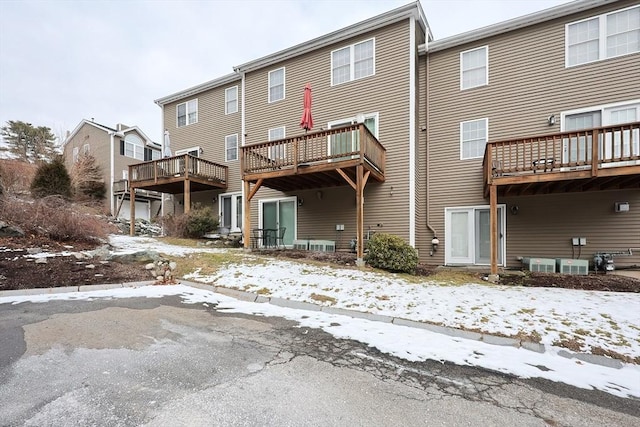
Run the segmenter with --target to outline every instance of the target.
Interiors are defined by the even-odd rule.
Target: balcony
[[[640,188],[640,121],[628,124],[602,127],[542,136],[501,141],[487,143],[483,165],[485,198],[489,195],[490,186],[496,186],[498,196],[511,196],[615,189]]]
[[[227,188],[228,176],[228,167],[186,154],[178,156],[170,157],[129,166],[130,188],[174,194]]]
[[[241,165],[244,182],[256,182],[262,179],[263,185],[281,191],[286,191],[346,185],[357,180],[356,167],[361,166],[373,180],[383,183],[386,157],[386,150],[370,131],[362,123],[346,126],[273,141],[248,145],[241,148]]]

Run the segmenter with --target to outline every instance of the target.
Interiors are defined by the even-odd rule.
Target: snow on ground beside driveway
[[[542,354],[522,349],[490,345],[482,342],[451,337],[420,329],[326,313],[292,309],[266,304],[244,302],[212,292],[180,285],[170,286],[148,286],[137,288],[121,288],[101,291],[5,297],[0,297],[0,304],[18,304],[24,302],[45,302],[55,300],[90,300],[106,298],[124,298],[139,297],[158,298],[170,295],[178,295],[188,304],[216,305],[218,310],[231,313],[242,313],[255,315],[283,317],[298,322],[301,327],[320,328],[338,338],[358,340],[391,355],[413,361],[433,360],[480,367],[524,378],[543,378],[587,389],[596,389],[623,397],[640,397],[640,366],[626,364],[619,370],[560,357],[552,350]]]
[[[167,244],[162,242],[155,238],[147,237],[120,235],[109,235],[109,242],[115,249],[112,253],[117,255],[128,254],[146,250],[153,251],[169,255],[182,257],[189,254],[198,253],[224,253],[230,249],[219,248],[197,247],[189,247]]]
[[[231,264],[220,268],[216,275],[204,276],[197,271],[185,276],[186,279],[277,297],[390,316],[507,336],[539,336],[543,344],[548,345],[563,339],[574,340],[582,345],[582,352],[599,347],[633,358],[640,357],[640,294],[585,291],[563,289],[512,287],[486,284],[446,285],[428,281],[412,283],[396,275],[330,267],[321,267],[292,261],[272,260],[266,265],[252,265],[250,269],[241,264]]]
[[[398,275],[329,266],[319,266],[306,263],[268,258],[268,263],[252,264],[250,268],[241,263],[221,266],[215,275],[203,275],[197,270],[184,276],[185,279],[252,292],[259,292],[263,295],[319,304],[459,328],[507,336],[539,337],[542,344],[549,345],[562,341],[571,342],[585,352],[601,349],[633,358],[640,358],[640,294],[585,291],[565,289],[512,287],[484,283],[455,286],[425,280],[409,282]],[[179,256],[196,252],[223,252],[227,249],[187,248],[163,243],[154,238],[111,236],[111,244],[120,250],[148,249]]]

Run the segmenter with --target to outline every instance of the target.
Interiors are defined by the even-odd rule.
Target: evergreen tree
[[[66,198],[71,197],[71,180],[63,161],[62,156],[56,156],[51,162],[41,164],[38,168],[30,189],[34,198],[40,198],[52,195],[60,195]]]
[[[7,151],[16,159],[26,162],[34,163],[40,161],[51,161],[56,155],[56,138],[50,128],[42,126],[38,127],[34,127],[31,123],[9,120],[5,126],[0,128],[0,134],[7,146],[2,148],[3,151]]]

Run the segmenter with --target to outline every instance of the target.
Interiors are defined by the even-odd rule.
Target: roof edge
[[[302,55],[309,52],[357,35],[374,30],[410,17],[416,18],[423,30],[429,35],[431,35],[424,13],[421,8],[419,1],[415,1],[383,13],[324,35],[249,62],[233,67],[235,71],[241,73],[248,72],[265,67],[278,62]]]
[[[426,50],[430,53],[443,50],[489,37],[527,27],[587,10],[613,3],[617,0],[579,0],[557,6],[501,22],[442,39],[433,41],[426,46]]]
[[[162,106],[167,104],[214,88],[236,81],[241,80],[241,76],[237,73],[234,72],[206,82],[160,98],[153,101],[158,105]]]

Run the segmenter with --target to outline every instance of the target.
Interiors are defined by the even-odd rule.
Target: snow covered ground
[[[218,294],[181,285],[119,289],[106,291],[30,296],[0,297],[0,303],[43,302],[54,299],[119,298],[140,296],[155,297],[178,294],[188,304],[217,304],[220,310],[268,316],[280,316],[299,322],[301,326],[318,327],[339,338],[355,339],[399,357],[416,361],[428,359],[478,366],[522,377],[540,377],[585,388],[594,388],[624,397],[631,396],[640,397],[640,365],[624,364],[620,370],[558,356],[559,347],[551,345],[559,340],[570,340],[582,346],[581,351],[608,350],[633,359],[640,357],[640,294],[580,291],[559,289],[506,287],[480,283],[450,285],[428,281],[409,281],[397,275],[270,259],[266,262],[254,256],[238,254],[238,262],[222,266],[213,274],[205,275],[200,268],[187,275],[185,279],[282,298],[390,316],[507,336],[538,336],[547,349],[543,354],[519,348],[499,346],[443,335],[420,329],[312,311],[296,310],[265,304],[243,302]],[[176,256],[197,252],[225,252],[219,249],[187,248],[169,245],[153,239],[118,236],[110,241],[119,251],[154,250]]]

